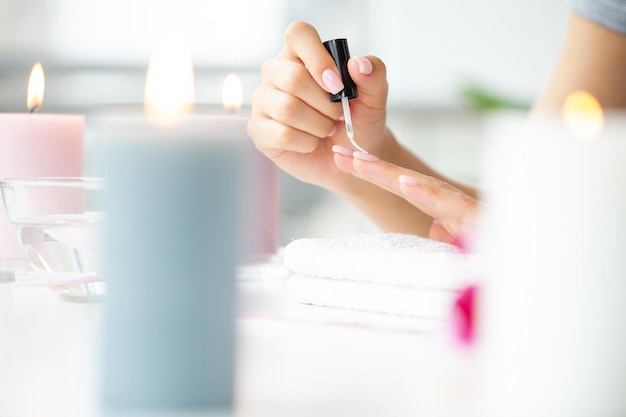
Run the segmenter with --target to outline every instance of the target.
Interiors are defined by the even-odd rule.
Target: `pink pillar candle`
[[[0,114],[0,178],[27,177],[83,176],[83,150],[84,116],[78,115],[47,114],[11,113],[9,114]],[[16,232],[10,223],[3,204],[0,204],[0,269],[20,266],[25,263],[25,258],[19,245]]]
[[[267,261],[269,257],[275,254],[279,246],[280,216],[280,182],[279,171],[275,164],[257,149],[251,139],[249,139],[246,130],[249,117],[242,115],[208,115],[200,117],[206,118],[210,124],[219,121],[229,124],[239,126],[243,137],[247,138],[246,149],[246,161],[244,195],[245,206],[244,211],[244,234],[242,243],[243,247],[244,262],[256,262]]]

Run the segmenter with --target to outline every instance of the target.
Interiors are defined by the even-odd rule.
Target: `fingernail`
[[[359,70],[361,74],[367,75],[371,74],[373,70],[373,66],[371,62],[367,58],[359,56],[353,58],[357,63],[359,67]]]
[[[404,184],[411,186],[418,186],[422,185],[422,182],[416,178],[406,175],[401,175],[398,177],[398,181]]]
[[[344,85],[338,75],[334,71],[330,69],[326,69],[322,74],[322,79],[327,89],[331,93],[336,94],[344,89]]]
[[[337,129],[337,128],[336,124],[334,124],[331,130],[327,136],[327,137],[331,137],[336,133]]]
[[[340,121],[345,121],[345,116],[342,114],[341,114],[338,119]]]
[[[379,158],[371,154],[359,151],[354,151],[353,153],[353,157],[360,160],[371,162],[378,162]]]
[[[354,152],[354,151],[346,147],[338,145],[333,145],[332,150],[333,152],[346,156],[348,156],[352,157]]]

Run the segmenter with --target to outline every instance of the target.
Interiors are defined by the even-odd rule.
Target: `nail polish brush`
[[[347,135],[350,142],[357,150],[368,153],[355,141],[350,108],[348,101],[358,97],[358,93],[356,85],[350,76],[348,71],[347,64],[350,57],[347,41],[345,38],[327,40],[324,45],[329,53],[332,57],[341,75],[344,86],[344,90],[336,94],[330,94],[330,99],[333,103],[341,101],[344,115]]]

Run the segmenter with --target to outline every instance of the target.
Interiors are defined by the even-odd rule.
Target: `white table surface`
[[[382,326],[372,327],[334,323],[331,315],[293,315],[284,290],[287,274],[276,265],[258,265],[245,270],[239,284],[239,317],[237,322],[236,403],[234,415],[243,417],[322,416],[424,416],[428,417],[462,415],[471,399],[471,355],[455,346],[446,330],[421,332]],[[100,303],[76,303],[63,301],[47,287],[0,284],[0,417],[79,417],[99,416],[98,399],[99,332],[103,313]]]

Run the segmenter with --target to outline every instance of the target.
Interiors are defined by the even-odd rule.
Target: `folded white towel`
[[[427,318],[358,311],[341,308],[333,308],[292,302],[294,303],[289,304],[286,316],[290,320],[302,323],[329,325],[335,325],[368,328],[377,330],[426,333],[438,330],[444,326],[446,322],[441,320],[435,320]]]
[[[440,320],[447,319],[451,311],[456,292],[405,287],[368,283],[359,283],[354,281],[302,276],[296,275],[290,278],[287,283],[287,290],[290,298],[299,303],[362,312],[397,315],[410,317]]]
[[[393,233],[370,234],[339,238],[324,239],[318,238],[306,238],[293,241],[285,247],[283,262],[286,268],[297,274],[312,277],[320,277],[416,288],[426,288],[448,290],[456,290],[469,282],[467,274],[468,256],[464,254],[454,245],[412,235]]]
[[[457,290],[470,282],[470,258],[455,246],[416,236],[391,233],[329,239],[309,238],[292,241],[285,247],[283,261],[286,268],[295,273],[287,282],[288,297],[297,303],[331,308],[337,311],[345,311],[382,314],[421,320],[425,319],[443,322],[449,317]]]

